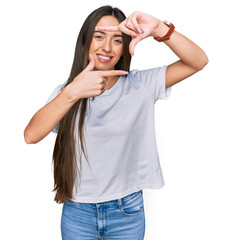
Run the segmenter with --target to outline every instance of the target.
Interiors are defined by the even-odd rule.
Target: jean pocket
[[[119,206],[120,210],[124,215],[129,216],[135,216],[137,215],[144,209],[143,194],[142,190],[139,191],[131,194],[132,195],[126,196],[127,197],[121,199]]]

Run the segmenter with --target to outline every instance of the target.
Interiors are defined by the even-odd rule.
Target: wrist
[[[74,94],[73,90],[72,83],[68,84],[63,90],[64,91],[62,91],[65,97],[68,102],[73,104],[79,100],[80,100],[79,94],[78,94],[75,92]]]
[[[161,37],[163,36],[168,32],[169,28],[163,21],[159,20],[159,24],[158,25],[155,29],[151,35],[153,37]]]

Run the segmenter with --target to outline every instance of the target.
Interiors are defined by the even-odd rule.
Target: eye
[[[115,42],[118,42],[116,43],[120,44],[123,42],[121,40],[116,39]]]
[[[95,35],[94,38],[98,39],[102,39],[102,36],[100,35]]]

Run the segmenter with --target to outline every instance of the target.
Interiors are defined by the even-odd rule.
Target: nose
[[[102,50],[106,52],[111,52],[112,48],[110,39],[105,39],[102,44]]]

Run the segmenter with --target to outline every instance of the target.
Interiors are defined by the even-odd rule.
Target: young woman
[[[153,189],[162,187],[164,183],[156,145],[154,121],[154,104],[159,99],[168,99],[173,85],[201,70],[208,63],[208,59],[203,50],[183,35],[174,30],[174,25],[141,12],[134,12],[127,19],[121,10],[107,6],[103,6],[92,12],[85,21],[78,36],[73,63],[70,75],[67,81],[56,88],[49,98],[46,105],[39,110],[32,118],[24,132],[25,141],[30,144],[39,142],[51,131],[57,133],[53,156],[54,166],[54,181],[55,201],[63,204],[61,224],[62,238],[66,240],[103,239],[127,239],[140,240],[144,238],[145,228],[145,220],[142,189],[147,188]],[[130,70],[131,55],[133,55],[136,43],[147,37],[152,37],[156,40],[165,43],[180,59],[172,64],[145,70]]]

